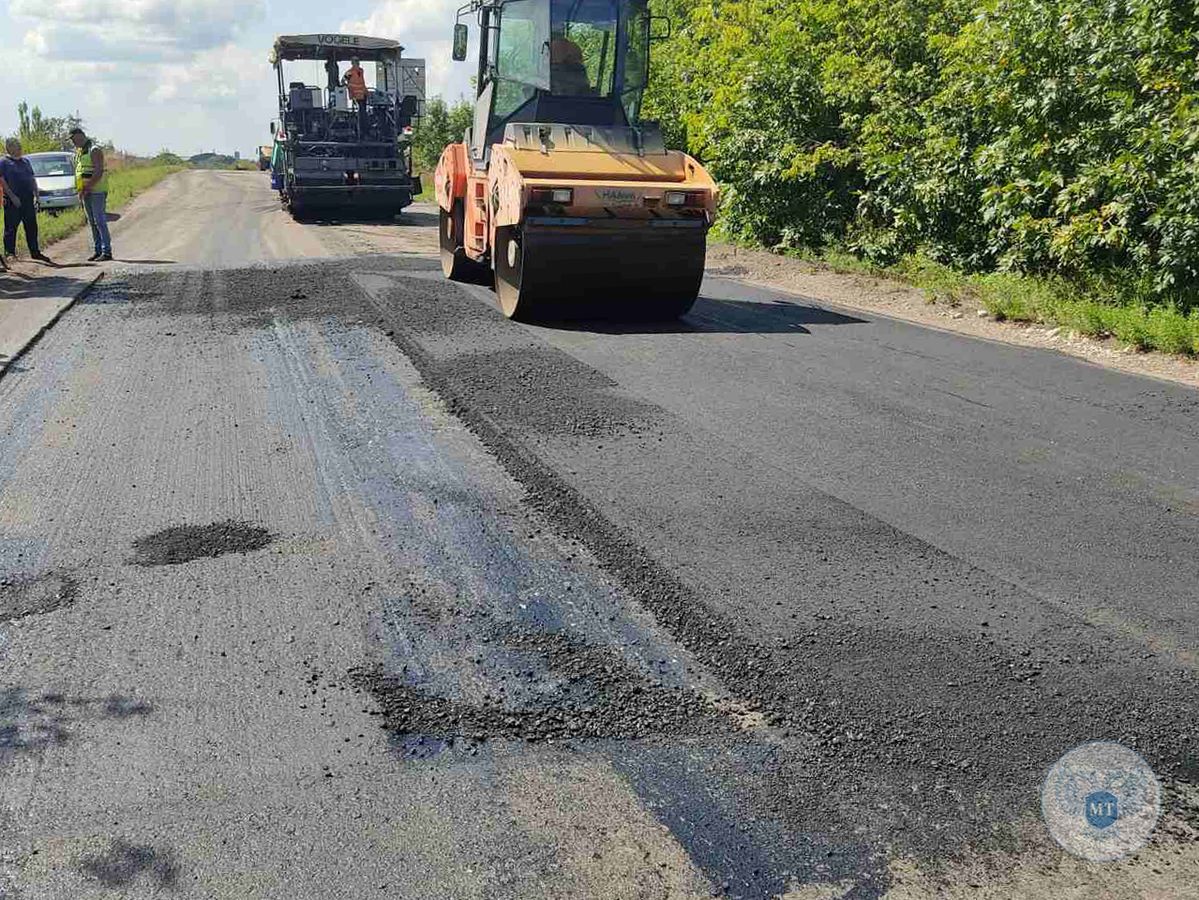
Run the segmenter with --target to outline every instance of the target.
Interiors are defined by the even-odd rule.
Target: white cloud
[[[14,19],[30,24],[24,38],[24,48],[41,59],[57,62],[176,62],[192,59],[194,55],[236,40],[248,23],[260,17],[266,9],[264,0],[64,0],[12,0],[10,11]]]
[[[266,53],[231,44],[198,53],[187,63],[163,64],[157,67],[155,84],[148,96],[153,102],[191,102],[215,106],[236,105],[247,93],[245,73],[264,63]]]
[[[41,58],[55,62],[144,62],[185,58],[187,54],[174,39],[157,33],[121,25],[108,27],[75,25],[70,23],[39,23],[24,34],[24,46]]]
[[[246,24],[259,18],[265,10],[265,0],[85,0],[12,0],[9,13],[16,19],[33,20],[24,40],[25,48],[44,58],[57,61],[121,62],[176,61],[187,60],[196,54],[228,43],[241,34]]]
[[[440,39],[447,40],[451,37],[456,12],[461,4],[460,0],[384,0],[375,6],[366,18],[344,22],[341,27],[342,33],[354,33],[396,39],[407,48],[425,47],[429,41]]]
[[[57,115],[77,111],[96,134],[132,150],[152,152],[165,145],[184,151],[241,148],[245,154],[265,136],[267,122],[276,115],[275,77],[265,59],[275,34],[339,31],[398,39],[409,57],[425,58],[428,93],[452,100],[473,95],[474,60],[455,64],[450,57],[452,29],[461,0],[345,0],[331,5],[313,0],[0,0],[0,95],[23,98]],[[15,128],[15,102],[0,105],[0,132]],[[296,77],[320,84],[319,63],[311,73],[297,72]],[[477,22],[469,16],[472,44],[477,38]]]
[[[404,55],[424,58],[426,62],[426,86],[428,96],[440,96],[452,102],[462,96],[474,98],[469,79],[475,72],[473,50],[477,27],[473,15],[463,19],[470,25],[472,49],[468,54],[468,61],[457,63],[451,60],[452,34],[457,9],[461,6],[461,0],[383,0],[363,19],[344,21],[339,28],[342,33],[362,34],[398,40],[405,48]]]
[[[150,153],[165,145],[186,153],[215,149],[248,151],[264,129],[275,105],[274,79],[266,60],[270,43],[258,32],[269,0],[10,0],[9,48],[3,48],[10,92],[55,113],[79,112],[90,131],[127,149]]]

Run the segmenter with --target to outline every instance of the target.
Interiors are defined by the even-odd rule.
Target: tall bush
[[[1177,0],[660,0],[659,8],[676,22],[673,38],[655,48],[654,75],[646,112],[663,120],[669,136],[701,157],[725,187],[724,227],[737,237],[790,246],[840,244],[876,261],[890,262],[915,251],[964,269],[1042,272],[1135,289],[1147,297],[1193,304],[1199,275],[1199,4]]]
[[[414,161],[418,170],[424,172],[433,172],[442,152],[447,144],[462,140],[465,130],[473,121],[474,108],[470,103],[460,100],[450,105],[438,96],[427,101],[424,114],[416,123],[413,136],[413,147]]]

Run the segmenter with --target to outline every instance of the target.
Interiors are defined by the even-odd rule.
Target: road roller
[[[493,283],[503,315],[520,320],[592,317],[675,318],[689,311],[697,296],[703,273],[707,235],[717,207],[717,186],[701,164],[685,153],[667,148],[658,124],[641,120],[640,109],[648,77],[651,42],[669,34],[669,21],[650,14],[646,0],[473,0],[457,11],[452,59],[465,61],[471,34],[464,18],[474,15],[478,26],[475,116],[462,141],[445,147],[433,177],[439,213],[442,268],[449,279]]]

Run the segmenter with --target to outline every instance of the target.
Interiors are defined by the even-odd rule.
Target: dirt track
[[[1062,356],[962,338],[711,277],[692,316],[672,327],[522,327],[498,318],[487,291],[442,281],[429,209],[413,210],[399,226],[289,223],[255,175],[191,172],[148,193],[113,230],[119,265],[0,382],[0,776],[5,784],[0,896],[412,897],[936,896],[942,877],[1009,895],[1171,896],[1199,878],[1192,827],[1198,630],[1193,603],[1199,529],[1194,391],[1100,370]],[[1096,737],[1136,746],[1172,790],[1156,843],[1121,865],[1080,864],[1057,850],[1037,824],[1039,780],[1062,751]]]

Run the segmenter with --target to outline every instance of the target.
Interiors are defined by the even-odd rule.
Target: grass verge
[[[1153,302],[1144,284],[1112,282],[1097,278],[1081,283],[1058,277],[1047,277],[1010,273],[964,274],[926,259],[911,257],[888,269],[891,273],[928,292],[934,299],[944,298],[952,304],[969,297],[999,320],[1057,325],[1074,332],[1098,338],[1112,338],[1137,349],[1191,356],[1199,355],[1199,306],[1188,310],[1172,302]]]
[[[413,202],[435,202],[436,196],[434,185],[434,171],[431,170],[426,172],[420,172],[416,173],[420,179],[422,188],[421,192],[413,197]]]
[[[1199,307],[1185,308],[1178,304],[1153,300],[1146,285],[1131,281],[1118,282],[1095,278],[1082,283],[1061,278],[1010,273],[966,274],[916,254],[891,266],[878,266],[844,250],[827,248],[817,253],[806,251],[784,251],[786,255],[821,264],[834,271],[897,279],[923,290],[931,301],[954,306],[970,301],[989,312],[996,320],[1052,325],[1097,338],[1113,338],[1139,350],[1151,350],[1194,357],[1199,354]]]
[[[109,186],[107,209],[114,212],[120,210],[134,197],[173,172],[180,171],[182,166],[132,166],[109,172]],[[54,215],[43,211],[38,213],[38,227],[40,244],[45,248],[86,226],[86,219],[81,207],[75,207]],[[18,253],[23,256],[29,255],[22,228],[18,233]]]

